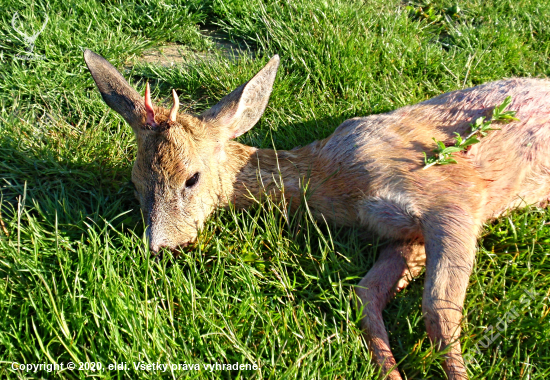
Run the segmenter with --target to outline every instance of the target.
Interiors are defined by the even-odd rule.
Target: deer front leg
[[[439,213],[435,218],[430,218],[424,222],[424,232],[426,255],[426,273],[422,307],[428,335],[437,348],[441,350],[449,348],[444,364],[445,371],[449,380],[464,379],[468,378],[461,353],[461,349],[459,340],[465,295],[475,258],[476,242],[479,226],[461,209],[454,207],[452,215]]]
[[[365,339],[375,361],[381,366],[383,374],[387,375],[386,379],[400,380],[401,377],[396,367],[396,362],[390,349],[388,336],[382,318],[382,312],[388,302],[394,297],[395,293],[405,288],[412,278],[418,275],[425,263],[425,254],[423,245],[410,243],[393,243],[382,250],[376,263],[356,287],[356,293],[358,297],[358,307],[362,308],[362,316],[361,325]]]

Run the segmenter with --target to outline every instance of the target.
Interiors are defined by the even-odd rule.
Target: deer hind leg
[[[449,349],[444,364],[444,368],[449,380],[466,379],[468,378],[461,353],[461,349],[459,340],[460,336],[464,300],[475,258],[477,232],[479,228],[472,220],[455,208],[455,215],[444,217],[441,213],[435,218],[424,223],[425,230],[424,234],[426,254],[426,273],[422,307],[428,336],[438,349]]]
[[[387,304],[396,293],[406,287],[413,277],[417,276],[425,264],[425,253],[423,244],[410,243],[393,243],[381,250],[379,259],[367,274],[360,282],[356,288],[356,293],[358,297],[358,307],[362,307],[362,315],[361,326],[366,341],[375,361],[381,366],[383,374],[389,379],[395,380],[402,379],[396,367],[396,362],[390,349],[388,336],[382,318],[382,312]]]

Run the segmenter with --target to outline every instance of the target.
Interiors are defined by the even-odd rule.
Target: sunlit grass
[[[0,214],[0,375],[9,378],[159,378],[246,378],[355,379],[374,378],[377,371],[361,338],[352,288],[375,262],[377,249],[385,243],[367,231],[332,228],[315,222],[304,212],[289,216],[283,205],[265,201],[248,211],[220,210],[213,215],[202,232],[197,246],[174,259],[151,260],[143,241],[143,221],[128,181],[136,148],[131,129],[103,103],[85,66],[81,48],[90,48],[112,61],[141,93],[148,79],[156,102],[163,103],[174,87],[190,112],[199,112],[248,79],[275,53],[281,55],[281,65],[268,109],[259,124],[240,140],[253,146],[286,149],[326,137],[346,118],[388,111],[450,91],[510,76],[548,76],[550,72],[550,4],[541,0],[513,3],[498,1],[462,3],[455,15],[452,2],[434,1],[428,15],[425,4],[396,2],[222,1],[191,2],[167,1],[116,2],[87,1],[35,3],[6,1],[0,22]],[[462,341],[471,379],[546,379],[550,374],[550,329],[548,319],[550,212],[532,207],[503,217],[485,228],[467,296]],[[421,313],[422,275],[389,305],[384,315],[394,353],[406,378],[443,378],[439,357],[428,342]],[[201,51],[213,46],[198,30],[205,27],[254,49],[255,56],[230,62],[220,54],[218,59],[163,68],[140,63],[138,57],[145,48],[167,41],[182,43]],[[128,371],[72,371],[25,373],[11,371],[11,363],[63,363],[74,362],[127,363]],[[135,371],[132,362],[169,364],[256,363],[259,371]],[[33,50],[46,58],[29,62],[16,59],[26,50],[10,23],[16,10],[29,29],[40,27],[45,11],[50,21]],[[501,335],[488,342],[487,335],[491,327]]]

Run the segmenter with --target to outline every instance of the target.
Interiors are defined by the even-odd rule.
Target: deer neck
[[[258,149],[239,144],[238,150],[240,154],[229,154],[235,163],[230,166],[237,169],[232,181],[232,202],[238,208],[247,208],[267,197],[277,201],[285,200],[293,212],[306,198],[308,206],[314,217],[343,225],[351,225],[356,218],[354,206],[348,202],[347,189],[342,189],[334,180],[339,170],[328,162],[324,162],[322,155],[317,154],[324,141],[318,141],[304,147],[286,151],[282,150]]]

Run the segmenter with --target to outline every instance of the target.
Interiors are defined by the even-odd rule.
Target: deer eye
[[[197,172],[185,182],[185,187],[188,188],[193,187],[197,182],[199,178],[199,173]]]

